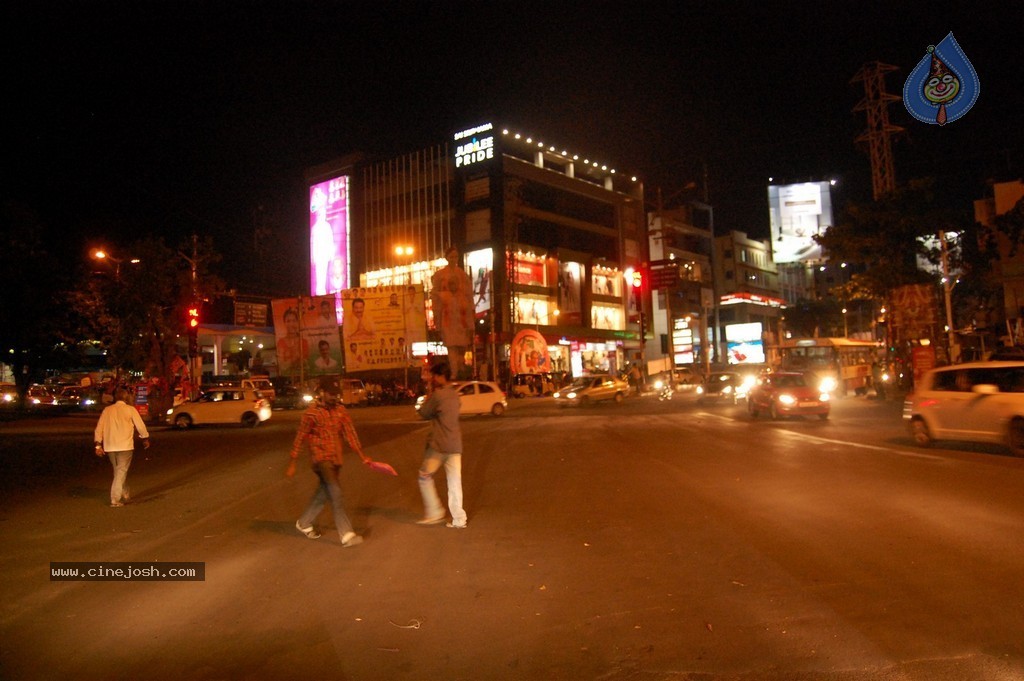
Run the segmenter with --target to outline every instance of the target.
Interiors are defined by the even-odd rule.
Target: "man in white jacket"
[[[110,499],[110,507],[122,507],[129,499],[129,491],[125,484],[128,471],[131,464],[134,448],[134,437],[137,432],[145,449],[150,447],[149,433],[139,413],[135,407],[127,403],[129,391],[122,387],[115,390],[115,402],[103,410],[94,431],[95,454],[100,457],[107,455],[114,470]]]

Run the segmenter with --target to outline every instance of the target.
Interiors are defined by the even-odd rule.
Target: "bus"
[[[871,384],[873,363],[878,360],[883,347],[880,342],[842,338],[794,338],[784,340],[779,347],[781,360],[780,369],[790,371],[811,371],[819,375],[822,379],[831,378],[835,381],[835,391],[842,396],[852,391],[859,396],[865,394]]]

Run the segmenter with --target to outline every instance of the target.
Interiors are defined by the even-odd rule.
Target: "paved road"
[[[699,408],[687,399],[663,403],[647,398],[582,410],[559,410],[545,400],[515,400],[507,416],[466,418],[465,487],[470,529],[415,526],[420,507],[415,472],[426,429],[406,407],[353,411],[369,454],[395,464],[399,478],[380,476],[353,463],[343,473],[349,509],[367,541],[355,549],[342,549],[325,513],[325,537],[309,542],[292,527],[314,484],[310,473],[288,481],[282,474],[298,414],[281,412],[260,428],[157,431],[153,448],[137,457],[130,476],[136,502],[121,510],[105,506],[110,467],[90,454],[91,417],[0,424],[0,461],[4,466],[0,515],[4,538],[0,666],[1,678],[162,679],[582,679],[1007,680],[1024,678],[1024,500],[1024,462],[995,447],[917,450],[903,431],[898,402],[843,399],[830,420],[751,421],[740,407]],[[50,582],[50,561],[205,561],[204,582]]]

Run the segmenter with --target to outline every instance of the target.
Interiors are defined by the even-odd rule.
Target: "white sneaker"
[[[295,524],[296,529],[298,530],[310,539],[318,539],[321,535],[317,529],[312,525],[307,528],[301,527],[298,519]]]
[[[466,524],[457,525],[452,522],[445,523],[447,528],[460,529],[467,529],[468,523]]]
[[[343,547],[351,547],[359,545],[363,542],[363,538],[359,535],[353,532],[349,532],[344,535],[341,542]]]

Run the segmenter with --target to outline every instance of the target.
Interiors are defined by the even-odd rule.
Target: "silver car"
[[[617,403],[621,403],[630,390],[627,381],[608,375],[599,375],[575,379],[571,384],[556,391],[553,395],[555,402],[563,407],[574,405],[586,405],[601,401],[609,400]]]
[[[1015,455],[1024,456],[1024,362],[1006,362],[996,361],[963,364],[934,369],[924,375],[904,404],[904,418],[908,421],[911,433],[916,443],[924,447],[937,440],[1005,444]]]

